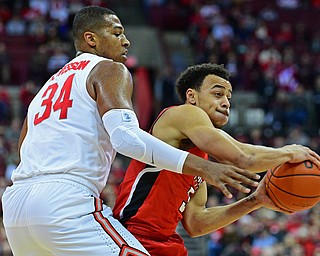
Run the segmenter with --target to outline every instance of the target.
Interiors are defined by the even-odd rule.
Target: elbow
[[[200,236],[201,235],[191,233],[191,235],[189,232],[188,234],[191,238],[195,238]]]
[[[191,238],[195,238],[201,236],[202,234],[199,229],[198,231],[196,228],[185,228],[185,229],[187,233]]]
[[[188,229],[185,228],[186,231],[188,235],[192,238],[200,237],[201,236],[206,235],[212,232],[215,232],[217,229],[214,228],[208,229],[208,227],[201,227],[197,226],[199,227],[195,227]]]
[[[208,226],[203,224],[201,221],[193,220],[192,223],[183,223],[183,226],[188,235],[192,238],[194,238],[205,235],[211,232],[216,231],[214,230],[208,230]]]

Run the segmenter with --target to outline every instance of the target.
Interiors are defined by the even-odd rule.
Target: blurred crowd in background
[[[252,127],[227,126],[226,130],[239,141],[277,147],[292,143],[303,144],[320,153],[320,0],[142,0],[138,1],[120,0],[0,0],[0,187],[2,191],[11,183],[10,178],[11,173],[18,163],[17,143],[22,122],[26,114],[27,107],[40,86],[75,55],[71,34],[72,21],[76,12],[83,7],[90,4],[108,7],[116,12],[118,7],[132,6],[134,2],[140,7],[144,17],[144,26],[152,27],[161,33],[168,31],[178,31],[184,34],[183,44],[191,50],[194,64],[208,62],[223,64],[232,73],[231,82],[235,92],[240,92],[244,95],[254,94],[256,98],[255,105],[250,107],[263,110],[263,120],[260,125]],[[244,217],[235,223],[205,237],[205,248],[193,255],[226,256],[236,255],[265,256],[320,256],[320,204],[310,210],[289,215],[285,215],[265,210],[260,210]],[[132,58],[128,63],[137,84],[134,101],[137,109],[147,102],[151,103],[150,114],[137,116],[142,119],[142,128],[148,130],[153,119],[162,108],[179,103],[175,93],[174,82],[179,72],[186,68],[181,55],[179,60],[166,56],[165,66],[160,70],[141,66]],[[112,205],[129,160],[119,155],[115,160],[108,184],[101,195],[108,205]],[[210,187],[208,191],[208,206],[230,203],[245,195],[237,193],[234,199],[226,199],[217,189]],[[11,255],[3,228],[0,229],[0,255]],[[237,104],[231,106],[236,110]],[[13,95],[12,89],[18,92]],[[19,109],[13,112],[14,107]]]

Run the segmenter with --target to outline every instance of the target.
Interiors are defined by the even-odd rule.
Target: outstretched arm
[[[206,112],[204,112],[201,108],[186,104],[175,108],[169,109],[161,119],[156,123],[159,125],[161,120],[161,127],[157,126],[157,131],[162,134],[155,134],[156,137],[165,138],[169,133],[166,127],[173,127],[185,137],[189,139],[199,148],[210,155],[218,161],[224,163],[233,165],[254,172],[262,172],[273,167],[281,164],[285,162],[301,162],[307,160],[311,161],[318,166],[320,166],[320,156],[309,148],[301,145],[288,145],[280,148],[276,148],[242,143],[238,141],[222,130],[214,127]]]
[[[245,193],[250,192],[244,185],[256,186],[256,182],[253,179],[259,178],[248,171],[233,167],[210,162],[169,145],[140,129],[138,121],[133,111],[131,99],[133,87],[131,75],[127,69],[123,64],[109,61],[102,61],[92,71],[87,82],[87,89],[92,98],[97,101],[97,106],[105,127],[110,137],[110,140],[114,148],[120,153],[143,162],[165,169],[180,173],[185,173],[199,175],[205,178],[211,184],[220,188],[225,195],[230,197],[231,195],[226,186],[227,184]]]

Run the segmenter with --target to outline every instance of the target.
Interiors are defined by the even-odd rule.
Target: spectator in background
[[[300,0],[276,0],[277,5],[282,8],[289,9],[295,9],[299,7],[300,5]]]
[[[6,24],[5,29],[6,27],[6,34],[10,36],[22,36],[26,34],[26,22],[18,15],[20,14],[15,13],[9,20]]]
[[[52,54],[48,59],[47,68],[47,72],[48,70],[49,74],[53,74],[54,73],[64,66],[70,59],[70,58],[64,51],[61,45],[58,45],[57,47],[53,49],[53,53]]]
[[[7,90],[5,87],[0,87],[0,125],[9,125],[12,117],[11,104],[11,102],[8,91]]]
[[[311,52],[315,53],[317,53],[315,54],[320,53],[320,31],[314,31],[313,38],[312,36],[311,43]]]
[[[285,121],[288,127],[294,127],[299,126],[303,128],[307,128],[309,126],[310,114],[310,110],[309,110],[311,106],[307,97],[307,93],[303,84],[300,83],[297,87],[296,89],[290,96],[288,104],[288,108],[285,111],[286,119]]]
[[[20,134],[21,128],[22,127],[20,118],[16,118],[18,117],[14,118],[13,118],[10,124],[6,129],[4,132],[4,136],[5,140],[9,143],[14,142],[18,142]]]
[[[269,69],[277,70],[282,60],[282,56],[280,52],[276,47],[275,45],[274,45],[270,42],[268,42],[264,47],[258,54],[258,62],[262,71]]]
[[[277,242],[277,241],[276,237],[275,237],[269,233],[269,231],[265,229],[262,230],[254,236],[252,243],[253,248],[263,249],[267,247],[267,248],[271,247],[272,249]]]
[[[163,69],[159,71],[159,74],[154,84],[155,107],[155,113],[159,113],[162,109],[172,105],[176,105],[178,101],[177,96],[175,89],[175,78],[176,80],[175,73],[173,67],[169,65],[165,65]]]
[[[68,2],[63,0],[51,0],[50,3],[50,7],[49,16],[50,20],[57,21],[61,24],[65,24],[68,22],[69,12],[68,6]]]
[[[220,16],[213,25],[211,33],[216,40],[220,42],[224,40],[232,40],[234,36],[234,32],[232,27],[227,23],[226,19],[222,16]]]
[[[8,22],[12,16],[12,9],[9,8],[8,3],[7,3],[3,1],[1,1],[0,4],[0,19],[3,23],[4,24]]]
[[[312,40],[313,33],[312,28],[311,28],[308,26],[302,21],[300,21],[295,24],[292,25],[293,29],[293,34],[294,40],[293,45],[295,48],[302,49],[306,52],[309,47],[309,45]],[[317,32],[315,31],[314,31],[315,33]]]
[[[301,81],[304,85],[305,89],[309,91],[312,90],[314,84],[315,74],[313,66],[313,59],[312,54],[306,51],[302,51],[304,52],[298,53],[299,57],[297,60],[298,68],[297,73],[297,77],[298,81]]]
[[[5,84],[9,83],[11,75],[10,64],[10,57],[7,51],[7,47],[5,43],[0,42],[0,84]]]
[[[38,10],[43,17],[46,17],[50,9],[50,1],[36,0],[28,0],[29,4],[29,7],[32,9]]]
[[[272,3],[268,2],[265,7],[262,8],[259,13],[259,17],[263,19],[261,20],[268,21],[274,21],[278,19],[279,15],[277,11],[273,6]]]
[[[293,51],[291,50],[293,49],[289,49],[286,53],[284,53],[283,59],[283,63],[279,69],[276,79],[277,83],[279,89],[284,91],[287,92],[294,92],[297,88],[299,84],[297,80],[297,76],[298,68],[295,62],[294,56],[295,56]]]
[[[272,106],[277,90],[277,86],[274,77],[275,72],[270,68],[263,71],[259,80],[260,81],[256,89],[257,94],[258,94],[261,104],[266,114],[272,107]]]
[[[254,35],[259,41],[263,43],[269,40],[270,40],[269,30],[265,22],[262,21],[258,21],[257,25],[254,30]]]
[[[303,145],[309,145],[310,140],[310,136],[305,132],[301,126],[290,127],[289,130],[287,140],[286,142],[289,143],[293,143]]]
[[[46,44],[40,44],[37,48],[34,54],[33,53],[30,59],[29,72],[28,76],[29,80],[33,80],[36,84],[36,85],[40,85],[44,83],[48,78],[49,77],[49,73],[47,67],[49,59],[49,54],[48,49]]]
[[[46,40],[47,35],[46,34],[46,29],[47,23],[45,17],[41,16],[40,16],[33,18],[28,24],[27,29],[27,33],[31,41],[36,43],[39,44],[44,43]]]
[[[27,111],[28,108],[30,103],[34,97],[37,91],[37,88],[35,82],[32,80],[28,80],[25,84],[21,86],[20,90],[20,94],[21,108],[21,116],[20,116],[22,120],[26,117]]]
[[[69,0],[68,9],[69,20],[72,20],[74,16],[78,11],[84,7],[85,7],[85,5],[84,1],[80,0]]]
[[[292,27],[293,26],[289,23],[285,22],[280,24],[280,29],[275,35],[274,40],[277,45],[282,46],[287,46],[292,44],[294,39],[294,35]]]

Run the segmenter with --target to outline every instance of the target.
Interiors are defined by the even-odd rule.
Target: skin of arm
[[[268,169],[286,162],[300,162],[306,160],[310,160],[319,166],[320,163],[316,154],[306,147],[299,145],[289,145],[279,148],[275,148],[248,144],[239,142],[222,130],[215,128],[205,111],[198,107],[189,104],[185,104],[168,110],[157,123],[153,132],[154,135],[172,145],[181,148],[180,141],[184,139],[188,139],[201,150],[207,153],[215,159],[220,162],[233,165],[254,172],[262,172]]]
[[[234,222],[243,216],[262,207],[266,207],[273,210],[285,213],[292,213],[290,212],[286,212],[275,206],[266,193],[265,188],[265,177],[260,183],[256,191],[250,195],[232,204],[207,208],[205,205],[207,201],[207,195],[206,182],[202,183],[187,205],[183,215],[182,223],[185,229],[191,237],[195,237],[204,235],[224,227]]]

